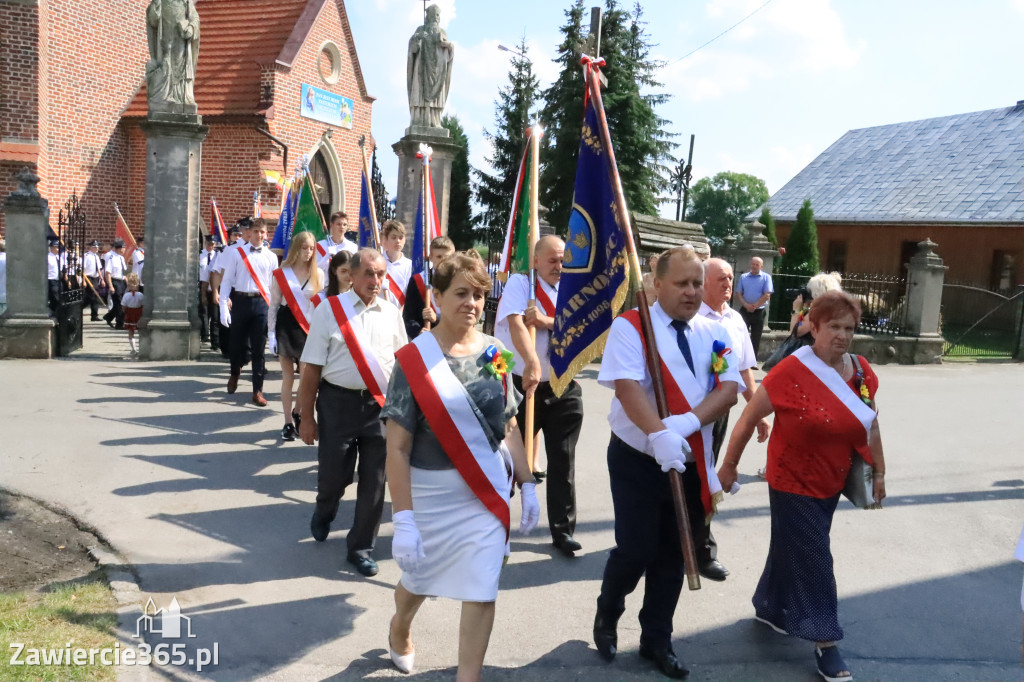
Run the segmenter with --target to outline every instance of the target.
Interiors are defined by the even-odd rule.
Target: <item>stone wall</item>
[[[919,338],[915,337],[856,335],[851,345],[851,351],[865,357],[871,364],[936,364],[941,363],[943,340],[939,338]],[[758,357],[758,362],[764,362],[779,345],[789,336],[789,332],[775,331],[766,331],[761,338]]]

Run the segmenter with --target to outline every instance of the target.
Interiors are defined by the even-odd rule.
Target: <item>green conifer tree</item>
[[[468,138],[456,115],[445,115],[442,119],[442,126],[450,132],[452,140],[460,148],[452,162],[449,199],[447,234],[453,241],[457,249],[464,250],[472,247],[476,238],[476,230],[477,218],[472,214],[471,199],[472,193],[470,171]]]
[[[763,234],[774,247],[778,248],[778,241],[775,222],[770,212],[770,207],[766,204],[763,209],[759,221],[764,225]]]
[[[797,214],[796,220],[786,241],[786,252],[782,259],[781,272],[788,274],[793,274],[810,277],[817,273],[820,269],[820,259],[816,226],[810,199],[808,197]]]

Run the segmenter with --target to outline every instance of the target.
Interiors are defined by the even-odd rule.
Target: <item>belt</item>
[[[248,298],[262,298],[262,294],[258,292],[242,292],[233,290],[231,294],[233,296],[238,296]]]
[[[124,278],[122,277],[111,277],[111,280],[114,281],[124,281]]]
[[[325,380],[321,380],[321,388],[325,387],[325,386],[347,394],[357,396],[363,399],[376,401],[371,392],[365,388],[361,389],[355,389],[339,386]]]

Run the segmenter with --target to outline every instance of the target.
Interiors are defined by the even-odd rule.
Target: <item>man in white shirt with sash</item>
[[[329,223],[329,233],[327,237],[317,243],[317,264],[323,273],[325,282],[329,281],[328,273],[330,260],[337,253],[342,250],[355,254],[358,250],[358,244],[346,238],[347,220],[347,214],[341,211],[332,213]]]
[[[387,263],[388,277],[387,285],[392,299],[401,309],[405,303],[406,293],[412,274],[411,270],[412,264],[411,259],[405,257],[403,251],[407,236],[404,225],[400,221],[392,219],[385,222],[381,229],[385,258]]]
[[[112,307],[103,317],[109,326],[119,329],[123,329],[124,323],[124,314],[121,301],[126,291],[126,284],[125,279],[127,272],[127,265],[123,255],[125,246],[124,240],[117,239],[112,243],[113,249],[108,254],[106,275],[108,288],[112,301]]]
[[[268,248],[263,246],[267,231],[264,219],[258,217],[253,223],[247,244],[224,252],[224,268],[219,295],[220,320],[223,325],[231,327],[231,346],[230,350],[231,372],[227,386],[228,393],[233,394],[237,388],[241,370],[245,363],[247,351],[251,354],[253,391],[252,402],[259,406],[266,406],[267,402],[262,393],[265,374],[265,350],[267,339],[270,282],[273,270],[277,268],[277,257]]]
[[[583,422],[583,405],[581,388],[575,380],[571,382],[561,397],[555,397],[549,382],[550,369],[549,340],[553,325],[565,245],[561,239],[554,235],[543,237],[536,243],[534,256],[537,279],[536,306],[527,307],[530,297],[528,275],[512,274],[504,288],[497,310],[495,336],[514,353],[513,380],[516,389],[525,395],[524,384],[537,386],[534,405],[534,431],[543,431],[547,457],[547,509],[549,526],[554,546],[570,558],[583,547],[573,538],[576,522],[576,505],[574,479],[575,449]],[[525,399],[520,405],[517,421],[521,434],[525,433]],[[528,329],[536,327],[536,345],[531,347]]]
[[[300,438],[311,446],[318,439],[318,490],[315,509],[310,524],[312,536],[318,542],[326,541],[347,482],[346,465],[349,448],[354,445],[358,448],[358,483],[355,516],[347,538],[347,561],[366,577],[376,575],[379,569],[371,556],[384,505],[386,446],[380,415],[394,362],[394,353],[408,342],[400,311],[391,303],[378,297],[387,274],[384,256],[372,249],[365,248],[358,251],[351,262],[352,290],[329,298],[314,309],[303,353],[299,399],[301,410]]]
[[[83,256],[83,274],[87,281],[85,285],[85,294],[86,300],[91,310],[91,321],[99,321],[98,308],[100,301],[98,292],[101,287],[102,263],[98,253],[99,242],[94,240],[88,244],[88,249]]]
[[[615,547],[611,550],[604,573],[593,633],[599,655],[612,661],[617,649],[617,622],[625,608],[625,599],[646,574],[643,605],[640,615],[640,655],[650,660],[668,677],[679,679],[688,675],[687,666],[675,655],[671,643],[673,617],[684,578],[683,557],[668,474],[670,468],[682,472],[688,505],[709,521],[721,491],[711,457],[711,425],[737,402],[739,373],[732,364],[720,374],[711,369],[715,346],[722,354],[730,342],[724,327],[697,314],[702,302],[704,276],[702,262],[691,247],[673,247],[659,258],[654,283],[659,299],[650,312],[670,413],[663,421],[658,415],[637,310],[626,311],[611,326],[599,376],[599,384],[616,389],[609,416],[612,435],[607,454],[615,519]]]
[[[215,242],[214,236],[209,234],[204,236],[204,248],[199,257],[199,302],[200,334],[202,343],[211,342],[211,346],[215,351],[218,347],[219,331],[218,319],[219,305],[214,305],[214,299],[211,287],[211,268],[214,264],[216,259]]]

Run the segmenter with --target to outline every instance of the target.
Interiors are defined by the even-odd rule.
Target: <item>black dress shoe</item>
[[[688,676],[689,670],[685,663],[679,660],[670,647],[655,649],[646,648],[642,644],[639,650],[640,657],[653,661],[659,670],[666,676],[673,679],[682,679]]]
[[[357,555],[349,555],[347,561],[353,565],[359,573],[366,577],[371,577],[376,575],[379,569],[375,561],[368,557]]]
[[[711,559],[699,565],[699,571],[700,575],[710,580],[720,582],[725,581],[730,572],[720,562],[715,559]]]
[[[287,441],[296,441],[296,431],[294,425],[286,423],[282,430],[281,434],[282,440]]]
[[[321,519],[314,513],[310,522],[310,528],[312,536],[316,542],[324,542],[328,537],[330,530],[330,521]]]
[[[574,552],[582,550],[582,545],[571,536],[563,536],[553,539],[553,545],[564,554],[569,557],[574,557]]]
[[[617,652],[617,618],[613,618],[604,614],[600,610],[596,613],[593,629],[593,638],[599,654],[605,661],[613,661]]]

